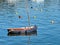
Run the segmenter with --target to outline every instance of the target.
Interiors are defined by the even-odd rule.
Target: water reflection
[[[23,33],[24,34],[15,34],[9,33],[6,35],[11,36],[33,36],[31,35],[36,36],[37,34],[37,30],[36,32],[32,32],[27,34]]]

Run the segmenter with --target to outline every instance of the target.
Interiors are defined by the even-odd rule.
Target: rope
[[[26,45],[30,45],[30,36],[28,39],[28,44]]]
[[[28,24],[30,27],[30,19],[28,7],[28,0],[24,1],[26,2],[26,10],[28,18]]]
[[[30,19],[28,7],[28,0],[25,0],[26,4],[26,10],[28,18],[28,24],[30,28]],[[29,35],[28,44],[29,45],[30,43],[30,37]]]

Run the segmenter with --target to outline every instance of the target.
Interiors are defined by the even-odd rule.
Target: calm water
[[[42,3],[39,3],[28,1],[29,2],[28,6],[30,18],[31,25],[37,25],[38,27],[37,32],[37,36],[32,35],[34,36],[9,36],[7,35],[8,31],[7,33],[7,28],[13,28],[17,27],[15,28],[26,26],[28,26],[28,21],[26,11],[25,4],[24,0],[21,1],[18,1],[14,4],[9,4],[6,2],[0,2],[0,45],[60,45],[60,1],[58,0],[46,0]],[[20,18],[19,20],[18,16],[22,16],[21,20]],[[33,7],[32,9],[30,8]]]

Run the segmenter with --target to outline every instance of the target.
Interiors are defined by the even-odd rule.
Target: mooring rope
[[[28,18],[28,24],[30,27],[30,19],[28,7],[28,0],[24,1],[26,2],[26,10]]]
[[[26,10],[28,18],[28,22],[29,28],[31,24],[30,23],[30,17],[28,7],[28,0],[25,0],[26,4]],[[28,45],[30,44],[30,37],[29,35],[28,41]]]

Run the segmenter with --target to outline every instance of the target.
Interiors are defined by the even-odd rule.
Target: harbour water
[[[20,35],[22,36],[10,36],[6,35],[8,34],[7,28],[16,28],[28,26],[28,17],[27,16],[25,4],[26,4],[25,1],[26,0],[19,0],[21,1],[17,0],[17,2],[13,3],[12,4],[7,2],[8,1],[1,1],[0,4],[0,45],[60,45],[60,0],[44,0],[44,2],[39,2],[39,3],[35,1],[33,2],[32,0],[28,0],[28,9],[30,17],[30,24],[33,25],[37,25],[38,29],[37,30],[37,35],[24,36]],[[19,18],[19,16],[22,16],[22,18]]]

